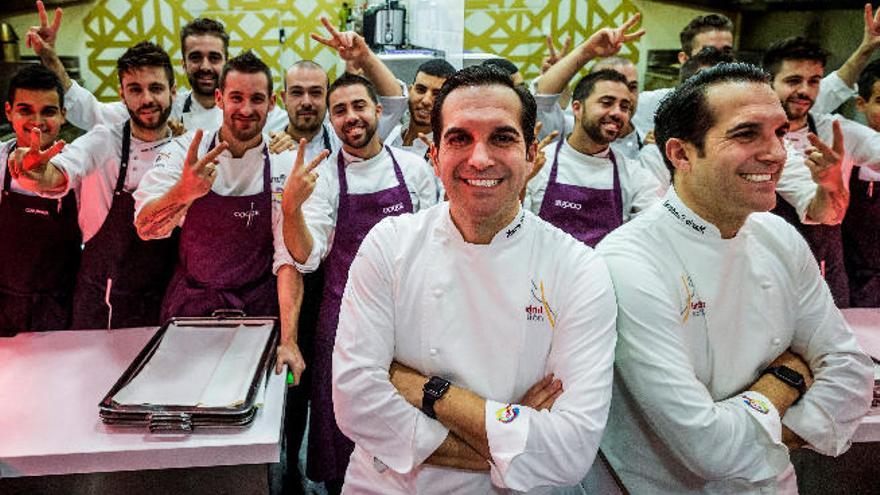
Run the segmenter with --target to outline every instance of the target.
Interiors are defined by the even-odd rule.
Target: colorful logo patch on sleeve
[[[741,397],[746,405],[762,414],[769,414],[769,408],[767,404],[763,401],[757,398],[753,398],[746,395],[742,395]]]
[[[518,417],[519,413],[519,407],[513,406],[511,403],[501,408],[496,411],[496,419],[500,422],[507,424],[512,422]]]

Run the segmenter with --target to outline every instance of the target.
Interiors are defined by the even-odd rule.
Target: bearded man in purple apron
[[[81,234],[77,221],[77,205],[73,191],[57,199],[40,198],[30,191],[30,171],[6,159],[11,155],[27,155],[32,161],[47,160],[59,152],[65,143],[54,141],[64,121],[64,98],[60,80],[43,66],[29,66],[19,71],[10,81],[5,113],[15,132],[15,139],[0,143],[0,231],[4,232],[0,238],[0,336],[8,336],[24,330],[40,331],[65,329],[69,324],[72,292],[80,257]],[[32,147],[26,152],[21,148]]]
[[[285,240],[299,271],[311,272],[324,260],[325,281],[315,345],[312,385],[312,405],[309,436],[308,477],[316,481],[324,481],[330,493],[339,492],[353,446],[352,442],[339,431],[334,416],[331,395],[331,361],[341,297],[347,281],[348,271],[362,240],[370,229],[384,217],[414,212],[434,204],[436,196],[434,182],[420,156],[402,150],[383,147],[376,130],[382,109],[374,86],[366,78],[346,73],[331,84],[328,94],[328,106],[334,130],[343,143],[342,149],[314,171],[310,168],[297,168],[290,178],[284,196]]]
[[[49,198],[59,198],[73,190],[79,191],[80,209],[79,220],[85,246],[75,289],[72,328],[78,329],[132,327],[158,325],[160,305],[176,261],[176,238],[147,241],[140,240],[133,226],[134,204],[132,193],[146,172],[152,167],[159,150],[170,141],[172,133],[167,124],[175,91],[173,70],[169,56],[161,47],[149,42],[141,42],[127,50],[117,61],[121,97],[131,118],[120,124],[99,125],[69,145],[58,156],[32,164],[31,174],[37,179],[34,192]],[[44,47],[43,56],[56,56]]]
[[[547,146],[553,156],[548,156],[548,163],[528,183],[523,205],[544,219],[593,248],[606,235],[636,214],[659,200],[659,184],[638,163],[629,161],[622,155],[615,154],[610,145],[627,125],[633,105],[633,97],[627,85],[626,77],[617,72],[605,69],[589,74],[579,81],[573,92],[572,108],[575,116],[574,130],[570,135]]]
[[[295,163],[291,153],[270,155],[267,147],[268,137],[262,134],[267,115],[274,105],[271,72],[263,62],[249,51],[228,61],[221,75],[216,104],[223,110],[223,124],[218,131],[204,133],[198,130],[175,139],[162,150],[153,169],[144,176],[135,194],[135,224],[141,239],[166,238],[177,225],[182,226],[178,262],[162,304],[161,319],[179,316],[209,316],[214,310],[232,308],[253,316],[280,316],[282,340],[278,348],[276,373],[280,373],[285,363],[290,366],[297,380],[304,366],[296,341],[296,322],[302,282],[292,265],[281,235],[281,185]]]

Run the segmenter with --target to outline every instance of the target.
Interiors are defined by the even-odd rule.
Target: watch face
[[[781,366],[776,369],[776,375],[780,378],[789,383],[796,386],[800,386],[804,381],[803,377],[797,372],[787,367]]]
[[[434,397],[439,398],[448,390],[450,383],[446,380],[435,376],[430,378],[428,382],[424,385],[423,390],[424,393]]]

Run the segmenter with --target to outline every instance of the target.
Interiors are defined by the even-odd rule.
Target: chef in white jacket
[[[435,105],[433,158],[450,200],[423,212],[384,219],[368,234],[351,268],[342,306],[333,360],[333,394],[338,425],[356,444],[347,473],[343,493],[505,493],[508,489],[538,494],[579,481],[593,460],[606,418],[613,355],[615,303],[604,263],[590,249],[521,207],[518,199],[536,152],[533,132],[535,105],[530,95],[497,71],[474,65],[448,78]]]
[[[861,351],[820,276],[806,243],[787,222],[767,212],[775,204],[775,185],[787,156],[782,139],[787,128],[787,118],[763,71],[746,64],[722,64],[701,72],[680,86],[658,110],[657,140],[675,170],[673,186],[664,201],[608,236],[598,247],[611,272],[619,305],[614,390],[609,424],[601,448],[623,482],[632,493],[798,493],[788,452],[807,445],[819,453],[836,457],[848,449],[852,436],[871,401],[873,377],[872,361]],[[709,128],[699,129],[698,122],[713,122]]]

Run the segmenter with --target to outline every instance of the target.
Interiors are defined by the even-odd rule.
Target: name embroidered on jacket
[[[684,213],[679,212],[677,208],[667,200],[663,204],[664,208],[674,217],[700,234],[705,234],[706,225],[700,220],[688,218]]]

